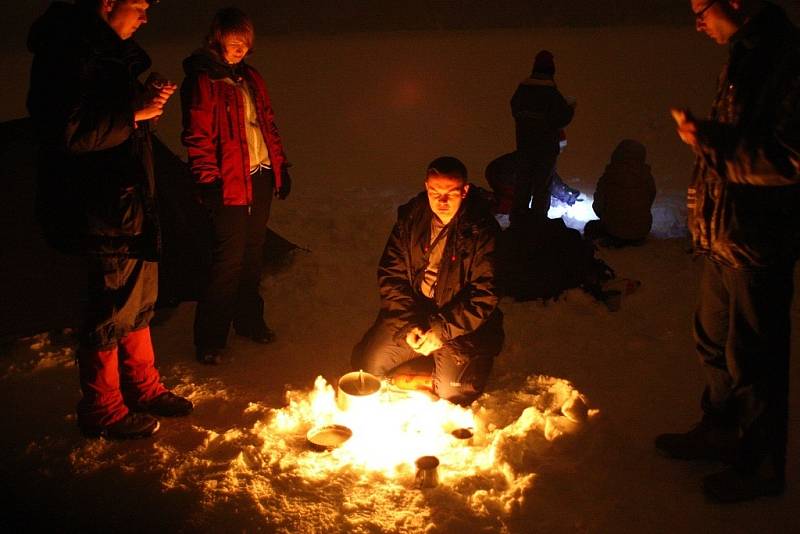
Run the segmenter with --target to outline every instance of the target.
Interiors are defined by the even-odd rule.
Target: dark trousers
[[[793,291],[793,265],[785,265],[758,271],[747,271],[729,268],[705,258],[694,328],[697,351],[705,374],[706,384],[701,404],[707,420],[720,425],[738,425],[740,432],[740,454],[739,467],[744,470],[771,469],[780,477],[784,476],[786,451],[788,408],[790,343],[790,310]]]
[[[237,331],[246,332],[263,327],[264,303],[259,291],[263,261],[263,249],[272,198],[274,176],[271,170],[262,170],[251,176],[253,197],[251,206],[223,206],[213,215],[210,240],[211,252],[211,265],[197,305],[194,324],[194,340],[196,347],[204,349],[221,349],[226,346],[228,333],[232,321]]]
[[[528,214],[539,220],[546,219],[550,206],[551,189],[557,154],[545,154],[525,153],[521,152],[519,156],[519,170],[514,191],[514,198],[511,215],[512,225],[515,215]]]
[[[491,320],[475,333],[463,337],[468,338],[448,343],[428,356],[421,355],[413,350],[404,340],[394,340],[396,330],[380,316],[352,351],[351,364],[354,369],[360,369],[381,377],[390,376],[394,370],[411,360],[430,357],[434,361],[433,382],[434,392],[440,397],[456,404],[467,405],[482,394],[491,371],[494,358],[500,352],[504,339],[502,327],[502,317],[497,311]]]
[[[92,256],[88,258],[88,297],[86,318],[77,355],[82,396],[77,408],[79,424],[88,427],[106,426],[123,418],[128,412],[127,404],[132,406],[149,401],[166,391],[154,363],[154,354],[149,328],[157,296],[158,268],[156,263],[133,258]]]

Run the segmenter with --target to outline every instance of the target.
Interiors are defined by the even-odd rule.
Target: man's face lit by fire
[[[740,0],[691,0],[691,7],[695,17],[696,31],[705,33],[713,40],[719,44],[726,44],[739,28],[741,24],[739,20]]]
[[[102,0],[100,11],[101,16],[121,39],[126,40],[132,37],[139,27],[147,22],[147,11],[150,5],[148,0]]]
[[[438,218],[445,224],[449,223],[458,211],[469,189],[469,185],[463,178],[438,175],[433,175],[426,178],[425,185],[431,209]]]

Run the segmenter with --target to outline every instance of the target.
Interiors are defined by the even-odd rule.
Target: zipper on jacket
[[[229,132],[229,137],[232,141],[234,138],[234,132],[232,120],[231,115],[231,111],[230,100],[226,98],[226,103],[225,107],[228,126]]]
[[[248,215],[252,214],[252,180],[249,171],[249,153],[245,159],[245,152],[244,148],[247,147],[247,137],[246,130],[242,133],[242,123],[240,115],[240,99],[245,98],[240,93],[242,85],[247,82],[243,79],[239,82],[236,82],[233,87],[233,97],[239,133],[238,143],[241,155],[241,161],[243,173],[243,178],[247,204],[248,211]],[[231,133],[231,139],[234,139],[232,121],[230,111],[228,114]],[[250,182],[251,190],[248,192],[248,181]]]

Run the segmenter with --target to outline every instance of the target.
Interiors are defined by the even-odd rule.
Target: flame
[[[509,440],[523,440],[531,428],[540,427],[547,440],[555,439],[566,431],[569,421],[560,414],[545,414],[530,405],[524,409],[519,419],[503,428],[484,423],[485,409],[477,407],[477,411],[432,398],[422,392],[393,390],[384,382],[378,394],[355,398],[346,411],[339,409],[334,388],[321,376],[316,379],[312,392],[287,391],[288,407],[275,411],[260,432],[286,435],[289,440],[299,441],[311,427],[332,424],[344,425],[352,430],[353,436],[339,448],[323,453],[309,451],[292,457],[299,475],[308,480],[319,480],[335,472],[349,471],[360,477],[376,477],[406,483],[415,473],[415,460],[422,456],[436,456],[440,461],[438,472],[440,483],[453,484],[473,476],[491,476],[499,478],[500,485],[507,488],[519,484],[513,464],[518,463],[504,454]],[[453,430],[469,428],[474,436],[468,440],[459,439],[452,435]]]

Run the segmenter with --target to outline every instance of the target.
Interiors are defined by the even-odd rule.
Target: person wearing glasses
[[[800,36],[782,9],[771,3],[751,0],[691,0],[697,30],[729,49],[729,58],[721,74],[710,117],[702,120],[685,109],[672,109],[680,139],[696,153],[695,173],[689,189],[689,224],[695,253],[702,258],[703,266],[694,323],[695,346],[706,380],[701,402],[702,420],[687,433],[662,434],[656,438],[656,448],[670,458],[689,460],[714,460],[731,464],[725,470],[704,477],[703,490],[713,501],[736,502],[767,495],[778,495],[784,492],[788,411],[791,307],[794,267],[800,247],[800,100]]]
[[[431,392],[456,404],[468,405],[482,393],[492,368],[494,357],[500,353],[504,339],[501,310],[497,307],[499,299],[495,283],[495,242],[499,227],[492,213],[490,203],[481,189],[468,184],[466,167],[456,158],[443,156],[430,163],[426,171],[425,190],[398,209],[398,217],[379,263],[377,274],[382,305],[377,319],[354,349],[351,361],[353,367],[380,376],[390,376],[411,360],[429,357],[433,363]]]

